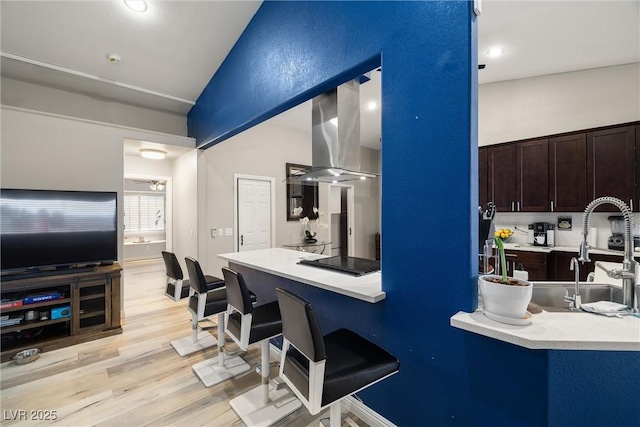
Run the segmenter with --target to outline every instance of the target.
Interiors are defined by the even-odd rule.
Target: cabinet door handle
[[[515,211],[514,203],[512,200],[511,205],[511,210],[512,212]]]
[[[520,203],[518,200],[517,205],[517,210],[519,213],[520,209]]]
[[[550,207],[552,213],[554,210],[554,202],[552,201],[550,201]]]
[[[243,246],[243,235],[241,235],[240,238],[240,245]]]
[[[633,200],[634,199],[630,199],[630,208],[632,212],[634,211]]]

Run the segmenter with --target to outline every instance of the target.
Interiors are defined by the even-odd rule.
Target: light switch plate
[[[218,233],[217,234],[217,230],[216,228],[212,228],[211,231],[211,237],[213,238],[217,237]]]
[[[232,236],[233,232],[232,234],[232,228],[225,228],[224,233],[225,231],[225,236]]]
[[[221,237],[224,236],[224,229],[222,228],[218,228],[217,231],[217,235]]]

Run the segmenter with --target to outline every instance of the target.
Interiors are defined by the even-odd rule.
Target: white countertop
[[[140,241],[136,239],[137,240],[126,240],[125,238],[124,245],[140,245],[149,244],[162,243],[166,243],[166,240],[148,240]]]
[[[640,318],[629,316],[618,318],[587,313],[559,312],[544,312],[533,315],[531,324],[524,326],[513,326],[496,322],[486,317],[480,309],[472,313],[459,312],[450,318],[450,325],[454,327],[531,349],[580,350],[640,351]]]
[[[525,243],[505,243],[504,245],[506,250],[516,250],[532,252],[550,253],[555,251],[560,252],[571,252],[577,254],[579,249],[578,247],[566,246],[552,246],[548,247],[544,246],[536,246]],[[617,251],[601,248],[590,248],[588,253],[592,254],[613,255],[618,256],[622,259],[624,255],[623,251]],[[640,251],[634,251],[634,257],[640,257]]]
[[[381,272],[370,273],[359,277],[310,266],[296,264],[300,259],[307,258],[314,259],[327,257],[327,256],[280,248],[271,248],[259,250],[235,253],[218,254],[220,258],[248,267],[309,285],[372,303],[378,302],[386,298],[386,294],[381,289]]]

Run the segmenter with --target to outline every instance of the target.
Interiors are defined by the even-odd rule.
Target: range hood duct
[[[375,178],[377,174],[361,172],[360,151],[360,82],[356,78],[312,99],[312,170],[296,178],[304,180],[318,182],[340,182],[370,178]]]

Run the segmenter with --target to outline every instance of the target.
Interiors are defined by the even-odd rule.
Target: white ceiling
[[[102,1],[4,1],[0,1],[2,68],[2,76],[89,94],[144,107],[186,114],[221,63],[260,5],[262,1],[148,1],[149,9],[144,15],[128,10],[120,0]],[[482,0],[482,13],[478,20],[478,62],[487,66],[478,73],[480,84],[600,67],[640,62],[640,1],[566,1]],[[374,115],[362,109],[363,145],[374,147],[379,143],[379,110]],[[311,127],[310,105],[306,103],[275,120],[283,125]],[[374,80],[361,86],[362,103],[366,104],[371,96],[379,98],[379,73],[373,73]],[[500,58],[487,58],[486,51],[493,45],[502,45],[507,52]],[[108,54],[117,54],[123,59],[118,65],[107,60]]]

